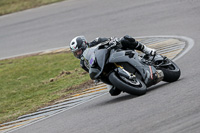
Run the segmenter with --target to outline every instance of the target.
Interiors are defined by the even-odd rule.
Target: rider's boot
[[[133,37],[127,35],[125,36],[122,38],[121,37],[121,41],[122,47],[131,49],[135,50],[135,49],[140,51],[146,54],[151,55],[155,55],[156,51],[155,49],[150,48],[139,42],[134,39]]]
[[[119,95],[122,91],[113,86],[110,90],[109,92],[111,96],[115,96]]]
[[[142,51],[144,53],[148,55],[152,55],[152,56],[156,54],[156,50],[148,47],[145,45],[139,42],[137,42],[136,50]]]
[[[149,55],[153,55],[152,56],[156,54],[156,50],[148,47],[140,43],[138,44],[143,45],[143,47],[142,52]]]

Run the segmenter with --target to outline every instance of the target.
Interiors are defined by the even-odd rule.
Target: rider
[[[88,72],[89,71],[86,63],[82,55],[84,51],[86,48],[95,46],[99,44],[107,41],[111,41],[111,38],[97,38],[91,42],[88,42],[84,36],[76,36],[70,43],[70,48],[76,58],[80,59],[80,64],[83,69]],[[153,55],[156,53],[156,50],[148,47],[141,43],[135,40],[133,37],[127,35],[118,40],[119,41],[121,45],[121,49],[130,49],[135,50],[135,49],[140,51],[146,54]],[[112,87],[109,92],[113,96],[120,94],[121,92],[120,90],[114,87]]]

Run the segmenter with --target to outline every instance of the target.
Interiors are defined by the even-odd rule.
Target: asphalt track
[[[126,34],[134,36],[145,36],[168,35],[184,36],[192,38],[195,43],[191,50],[175,62],[180,66],[182,73],[181,77],[179,81],[172,83],[162,83],[151,88],[146,95],[140,97],[136,97],[126,94],[122,94],[116,97],[112,97],[108,94],[91,101],[38,122],[18,129],[13,131],[18,133],[37,133],[41,132],[56,133],[66,132],[81,133],[88,133],[92,132],[99,133],[105,132],[122,133],[120,132],[142,133],[146,132],[151,133],[199,133],[200,129],[200,84],[199,79],[200,71],[199,67],[200,63],[199,59],[200,53],[199,38],[200,30],[200,4],[199,0],[150,0],[146,1],[136,0],[108,0],[70,0],[59,3],[5,16],[0,17],[0,57],[3,58],[51,48],[64,47],[74,36],[82,34],[86,36],[89,40],[99,36],[106,37],[115,36],[120,37]]]

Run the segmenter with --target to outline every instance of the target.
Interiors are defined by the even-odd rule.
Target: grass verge
[[[3,15],[15,12],[20,11],[27,9],[28,9],[41,6],[44,5],[53,3],[62,1],[64,0],[0,0],[0,15]]]
[[[74,89],[79,86],[89,81],[91,81],[87,73],[83,71],[80,67],[79,61],[74,57],[72,53],[69,52],[67,53],[52,54],[32,56],[21,58],[2,60],[0,62],[0,123],[2,123],[16,119],[19,116],[35,111],[39,108],[47,105],[51,102],[71,94],[75,93],[80,90]]]

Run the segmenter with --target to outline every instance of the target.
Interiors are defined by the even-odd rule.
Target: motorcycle
[[[181,72],[179,67],[171,60],[164,56],[157,54],[153,56],[149,55],[141,55],[140,57],[138,52],[134,50],[124,50],[119,48],[119,42],[113,41],[114,43],[105,42],[98,45],[94,47],[88,48],[83,52],[83,56],[86,63],[85,64],[87,68],[88,66],[90,78],[93,80],[99,80],[109,85],[113,86],[122,91],[130,94],[139,96],[145,94],[147,91],[147,87],[154,85],[161,81],[169,82],[173,82],[178,80],[180,76]]]

